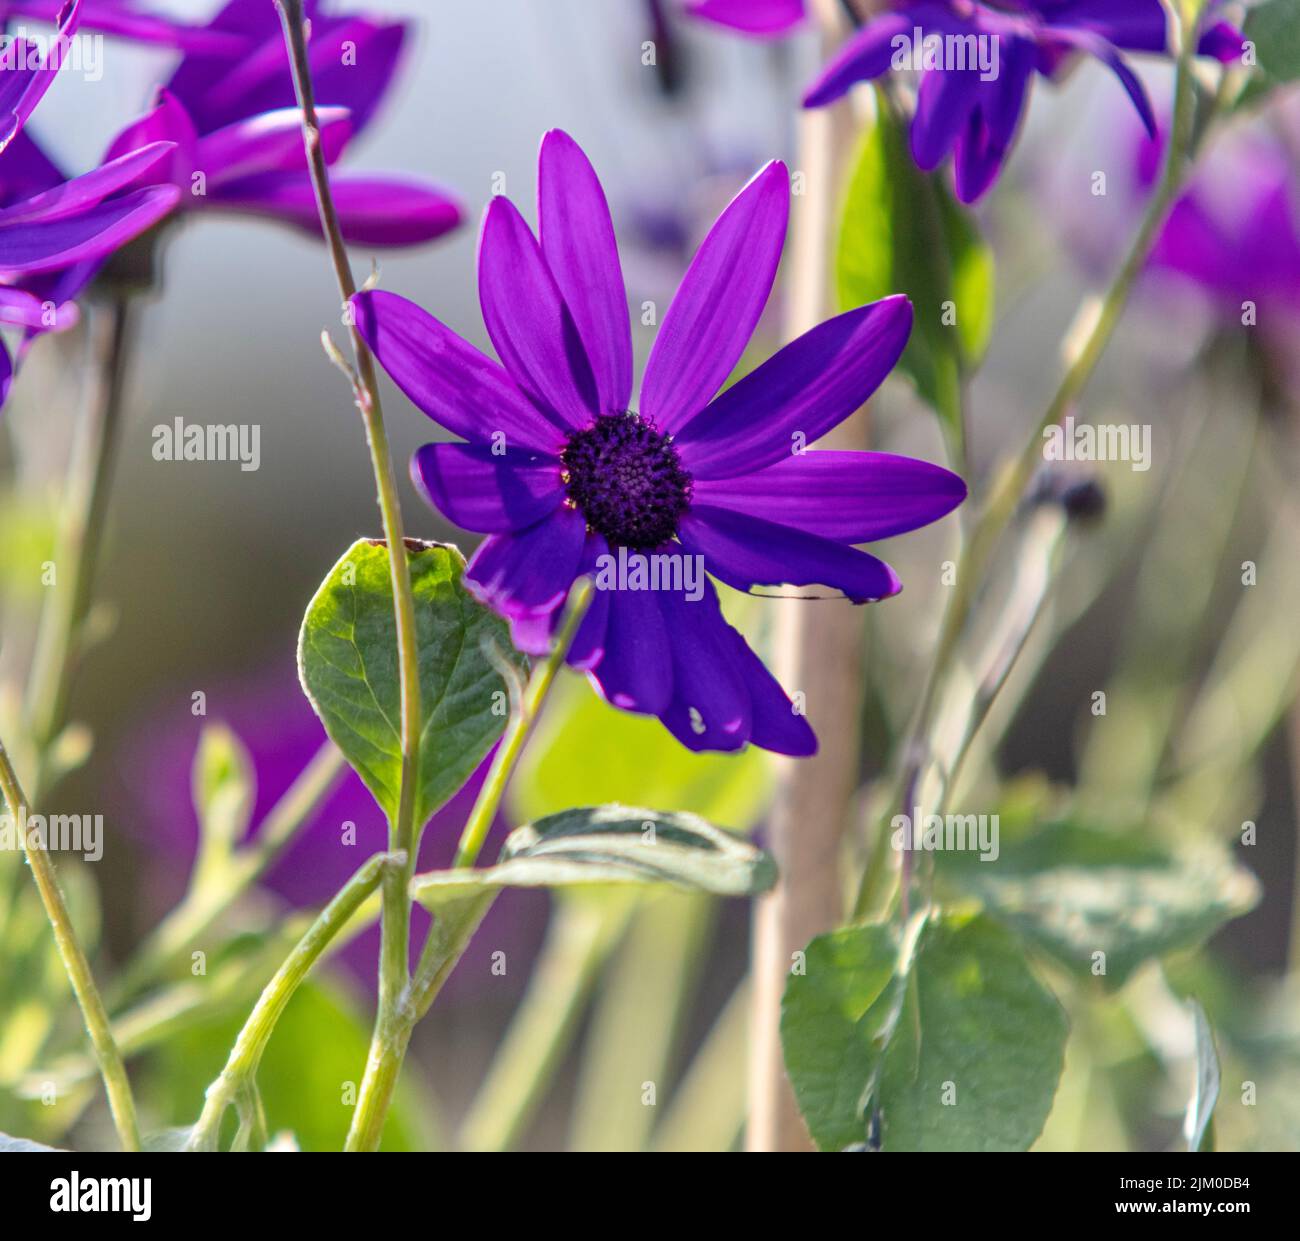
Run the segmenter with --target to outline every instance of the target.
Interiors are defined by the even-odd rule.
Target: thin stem
[[[355,392],[366,429],[390,563],[390,576],[394,595],[401,691],[402,773],[398,815],[391,829],[390,849],[411,849],[414,834],[413,817],[418,774],[420,699],[414,603],[397,485],[379,397],[377,374],[373,356],[349,314],[349,334],[359,380]],[[303,114],[304,142],[322,227],[343,301],[348,302],[357,292],[332,195],[315,107],[312,77],[306,43],[302,0],[275,0],[280,10],[291,61],[296,94]]]
[[[88,961],[78,939],[44,843],[33,844],[29,833],[23,832],[23,847],[39,891],[65,969],[82,1012],[104,1083],[112,1117],[124,1150],[135,1152],[141,1149],[134,1103],[126,1069]],[[22,822],[28,805],[4,746],[0,743],[0,786],[14,824]]]
[[[385,873],[405,870],[406,858],[400,854],[376,854],[369,859],[327,905],[266,986],[235,1041],[225,1067],[206,1092],[204,1108],[185,1148],[192,1151],[216,1150],[224,1113],[253,1083],[263,1053],[279,1019],[296,990],[320,956],[377,887]]]
[[[389,848],[408,857],[402,874],[388,869],[383,876],[378,1010],[367,1070],[396,1052],[399,1066],[404,1044],[398,1052],[395,1039],[406,1018],[398,1011],[409,980],[410,900],[407,890],[418,844],[414,812],[419,773],[420,694],[415,613],[397,486],[380,403],[375,362],[350,313],[346,315],[357,380],[352,389],[366,429],[389,556],[396,623],[401,701],[401,740],[402,762],[398,812],[390,825]],[[322,228],[344,304],[357,292],[332,195],[316,111],[302,0],[277,0],[290,59],[296,95],[303,114],[304,143]]]
[[[905,767],[896,789],[913,787],[928,760],[932,717],[939,689],[946,681],[984,574],[1041,459],[1043,431],[1060,421],[1083,393],[1112,337],[1137,280],[1185,178],[1192,148],[1195,97],[1192,64],[1197,45],[1190,29],[1183,30],[1176,72],[1174,122],[1160,180],[1125,258],[1043,416],[1037,422],[1019,457],[1002,472],[959,558],[955,582],[923,698],[903,749]],[[885,833],[881,828],[860,885],[854,911],[855,918],[867,917],[881,888]],[[886,819],[898,804],[896,797],[885,810]]]
[[[495,898],[496,891],[490,890],[450,903],[438,912],[426,938],[414,976],[387,1010],[382,1006],[346,1145],[348,1151],[376,1150],[412,1031],[432,1003]],[[454,866],[472,867],[492,824],[510,777],[547,694],[565,658],[592,596],[592,584],[584,577],[572,589],[567,611],[551,653],[535,670],[526,688],[517,695],[509,725],[462,833]],[[404,877],[399,899],[409,902],[409,873]]]
[[[133,320],[130,294],[117,292],[107,304],[105,318],[95,314],[96,385],[79,430],[69,471],[57,565],[62,580],[52,590],[42,615],[27,691],[28,732],[36,752],[36,775],[31,789],[37,805],[42,804],[53,777],[49,755],[64,723],[72,676],[78,659],[82,626],[88,610],[96,569],[102,547],[122,413],[122,401],[131,346]]]

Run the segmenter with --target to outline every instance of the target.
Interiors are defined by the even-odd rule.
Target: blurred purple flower
[[[23,327],[28,332],[69,326],[76,319],[51,272],[98,263],[157,222],[173,208],[180,193],[172,187],[132,188],[168,157],[171,144],[155,142],[108,161],[88,174],[66,181],[21,129],[58,72],[81,13],[80,3],[66,5],[59,15],[56,36],[45,48],[34,42],[9,46],[13,61],[0,75],[0,118],[4,118],[0,144],[0,323]],[[7,395],[13,376],[13,364],[7,348],[0,342],[0,405]]]
[[[1035,74],[1054,78],[1077,53],[1092,56],[1108,66],[1120,80],[1148,131],[1155,129],[1146,89],[1120,53],[1126,51],[1165,53],[1169,44],[1162,0],[920,0],[895,0],[888,10],[869,18],[826,65],[804,96],[805,107],[820,107],[841,97],[857,82],[875,79],[901,65],[922,70],[911,134],[912,156],[921,169],[933,170],[952,154],[956,194],[963,203],[975,202],[993,185],[1011,148]],[[793,29],[802,5],[784,0],[701,0],[692,7],[699,16],[754,34],[773,36]],[[1241,34],[1221,20],[1206,29],[1198,49],[1225,62],[1240,57],[1243,45]]]
[[[539,187],[540,245],[511,201],[496,197],[484,216],[479,255],[480,300],[487,329],[504,367],[484,356],[418,306],[389,292],[365,292],[354,299],[360,331],[391,376],[419,409],[471,443],[427,445],[412,460],[416,484],[438,509],[462,528],[488,534],[470,562],[466,580],[481,599],[509,618],[521,649],[543,652],[574,578],[595,573],[598,588],[568,661],[589,672],[606,698],[621,708],[655,715],[690,749],[736,750],[748,742],[786,754],[809,754],[816,748],[812,729],[737,631],[724,622],[713,585],[700,570],[695,591],[685,575],[698,565],[740,591],[762,584],[828,584],[858,603],[894,595],[901,587],[890,567],[852,544],[884,538],[934,522],[962,501],[966,488],[957,476],[935,465],[879,453],[799,451],[853,413],[880,385],[904,349],[913,316],[906,298],[895,297],[841,314],[800,337],[720,395],[715,395],[737,366],[769,296],[785,238],[790,185],[785,165],[770,162],[732,201],[701,245],[658,331],[641,386],[640,412],[630,411],[633,361],[627,303],[614,231],[602,188],[586,156],[568,135],[554,130],[542,141]],[[677,580],[641,590],[626,573],[658,555]]]
[[[268,0],[231,0],[205,29],[243,40],[237,56],[190,54],[181,62],[149,113],[117,136],[108,153],[115,156],[150,141],[171,140],[177,147],[162,175],[183,190],[181,210],[215,209],[265,215],[318,234],[317,208],[306,161],[288,59],[275,6]],[[312,33],[309,49],[326,162],[334,165],[371,120],[394,82],[406,33],[405,23],[327,14],[317,0],[306,5]],[[433,240],[456,227],[463,217],[459,204],[441,188],[419,178],[336,173],[330,180],[345,239],[371,246],[405,246]]]
[[[132,0],[83,0],[81,27],[145,43],[191,51],[238,53],[243,41],[239,37],[222,31],[199,27],[143,7]],[[54,23],[65,0],[0,0],[0,22],[15,16]]]
[[[198,846],[198,824],[192,802],[191,772],[201,729],[209,720],[192,716],[188,693],[155,712],[128,743],[119,769],[124,780],[122,821],[133,824],[138,845],[150,855],[149,886],[159,915],[179,898]],[[210,719],[227,725],[248,749],[254,767],[256,787],[248,840],[255,840],[268,814],[327,738],[292,675],[271,675],[249,682],[224,685],[208,695]],[[263,881],[263,885],[295,907],[316,908],[327,902],[368,855],[387,846],[385,820],[373,797],[352,770],[346,770]],[[535,892],[509,892],[492,908],[484,936],[479,936],[451,986],[465,986],[468,979],[488,977],[487,959],[491,951],[506,950],[511,962],[511,975],[525,976],[513,963],[527,959],[544,923],[545,897]],[[420,869],[444,868],[450,864],[460,828],[474,801],[489,759],[470,780],[433,818],[421,840]],[[378,928],[365,932],[342,953],[342,960],[358,977],[373,987],[378,947]],[[430,919],[420,906],[413,909],[413,942],[418,949]],[[507,828],[499,819],[490,840],[499,844]]]
[[[1148,261],[1149,270],[1170,274],[1196,285],[1225,320],[1240,324],[1247,302],[1253,306],[1258,324],[1265,332],[1283,330],[1291,336],[1300,322],[1300,193],[1293,154],[1273,133],[1252,132],[1217,151],[1208,168],[1195,178],[1173,207]],[[1149,181],[1148,167],[1164,144],[1144,142],[1139,157],[1142,181]]]

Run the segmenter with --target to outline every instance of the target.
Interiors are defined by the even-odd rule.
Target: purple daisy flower
[[[816,749],[812,729],[737,631],[724,620],[708,573],[743,592],[759,585],[827,585],[859,603],[896,594],[900,582],[885,563],[853,546],[924,526],[952,510],[966,496],[962,479],[935,465],[881,453],[802,451],[866,402],[896,363],[911,331],[911,303],[898,296],[847,312],[810,330],[724,392],[770,294],[784,242],[790,190],[786,166],[771,162],[730,202],[698,250],[661,325],[647,362],[637,412],[631,409],[633,358],[626,296],[612,221],[600,182],[583,152],[567,134],[552,130],[541,143],[539,190],[540,244],[512,202],[497,196],[485,212],[479,251],[479,288],[485,323],[502,364],[490,360],[416,305],[389,292],[365,292],[353,299],[361,332],[396,384],[431,418],[470,442],[428,444],[412,460],[414,480],[425,496],[457,526],[488,535],[470,562],[466,580],[479,597],[510,620],[517,644],[535,654],[545,650],[570,586],[581,575],[594,575],[597,590],[568,657],[620,708],[656,715],[690,749],[736,750],[747,743],[798,756]],[[654,589],[640,588],[626,570],[664,569]]]
[[[804,96],[805,107],[821,107],[839,98],[858,82],[875,79],[901,64],[923,68],[911,132],[912,155],[920,168],[931,171],[952,155],[956,195],[965,203],[977,201],[994,183],[1014,141],[1034,74],[1054,78],[1077,53],[1093,56],[1114,71],[1150,133],[1155,121],[1145,89],[1120,52],[1166,53],[1168,42],[1166,15],[1161,0],[896,0],[887,10],[868,20],[823,69]],[[797,25],[799,4],[777,0],[702,0],[692,7],[698,16],[753,34],[773,37]],[[1216,22],[1203,33],[1198,50],[1226,62],[1240,57],[1243,37],[1227,22]],[[931,43],[935,49],[960,49],[960,66],[923,54]],[[989,48],[981,65],[975,49]]]
[[[231,0],[205,29],[239,41],[237,56],[194,54],[185,56],[150,112],[119,135],[108,149],[111,157],[155,140],[173,141],[177,147],[161,178],[183,188],[182,210],[217,209],[267,216],[319,234],[317,208],[305,156],[287,54],[274,5],[267,0]],[[393,85],[406,35],[405,24],[325,13],[318,1],[306,5],[312,31],[309,50],[327,163],[336,164],[355,137],[365,129]],[[433,240],[454,228],[463,220],[460,205],[442,189],[420,178],[341,174],[330,179],[343,233],[350,242],[375,246],[405,246]]]

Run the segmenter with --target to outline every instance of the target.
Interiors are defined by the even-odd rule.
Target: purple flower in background
[[[231,0],[205,29],[240,40],[238,55],[187,54],[147,115],[121,132],[108,151],[115,156],[150,141],[167,140],[177,144],[164,178],[182,189],[181,209],[240,211],[274,218],[318,234],[317,209],[305,157],[287,53],[275,7],[269,0]],[[403,23],[327,14],[318,1],[306,5],[312,33],[309,48],[325,158],[332,166],[370,122],[394,82],[407,29]],[[344,236],[353,243],[378,246],[419,244],[436,238],[456,227],[463,217],[458,203],[439,187],[418,178],[334,173],[331,182]]]
[[[727,26],[753,36],[769,38],[788,34],[802,22],[805,16],[804,0],[687,0],[687,10],[694,16]]]
[[[901,586],[889,566],[851,544],[885,538],[934,522],[961,502],[966,490],[959,477],[935,465],[879,453],[801,451],[865,403],[898,360],[911,330],[911,304],[899,296],[847,312],[811,330],[717,396],[739,361],[771,291],[785,238],[790,186],[784,164],[770,163],[734,198],[701,245],[661,325],[648,360],[636,413],[631,406],[633,361],[626,297],[612,222],[600,183],[585,155],[568,135],[554,130],[542,141],[539,188],[540,244],[510,200],[496,197],[485,214],[479,249],[479,289],[485,323],[502,364],[490,360],[413,303],[388,292],[366,292],[354,299],[360,331],[399,387],[430,417],[470,442],[428,444],[412,460],[416,484],[437,508],[460,527],[488,535],[471,560],[466,579],[477,595],[508,618],[521,649],[544,652],[570,586],[581,575],[594,575],[597,589],[569,656],[616,706],[657,716],[689,749],[735,750],[748,742],[783,753],[808,754],[816,748],[812,730],[738,632],[725,622],[707,572],[743,592],[757,585],[824,584],[860,603],[893,595]],[[638,587],[634,575],[657,565],[662,576]]]
[[[1159,0],[897,0],[887,10],[867,20],[825,67],[803,97],[805,107],[820,107],[839,98],[858,82],[879,78],[895,67],[920,69],[921,74],[911,135],[912,155],[920,168],[932,171],[952,154],[956,194],[962,202],[974,202],[991,187],[1010,151],[1035,74],[1054,78],[1077,53],[1092,56],[1108,66],[1119,79],[1149,131],[1155,126],[1146,90],[1120,51],[1165,53],[1168,45],[1166,14]],[[798,4],[780,0],[701,0],[692,7],[699,16],[754,34],[770,36],[788,32],[797,22]],[[1216,22],[1203,33],[1198,50],[1224,61],[1240,57],[1243,37],[1226,22]]]
[[[1273,132],[1253,132],[1212,153],[1208,168],[1195,178],[1173,207],[1148,261],[1149,270],[1171,274],[1198,287],[1225,319],[1240,324],[1248,306],[1254,309],[1253,318],[1264,332],[1284,329],[1291,334],[1300,323],[1300,190],[1291,153]],[[1164,144],[1147,142],[1141,150],[1142,180],[1149,182],[1149,169]]]
[[[35,43],[27,44],[12,66],[0,75],[0,117],[8,118],[0,145],[0,323],[21,326],[28,332],[70,326],[76,312],[59,293],[57,271],[94,265],[157,222],[174,207],[179,192],[169,186],[129,190],[169,156],[171,144],[154,142],[106,163],[81,177],[66,181],[45,159],[21,128],[59,70],[62,54],[80,16],[79,5],[71,4],[61,12],[56,40],[43,53]],[[14,366],[7,349],[0,343],[0,404],[8,394]]]
[[[238,53],[243,43],[239,36],[190,24],[142,7],[133,0],[82,0],[81,27],[145,43],[191,51]],[[0,0],[0,21],[16,16],[47,22],[57,22],[59,11],[65,0]]]

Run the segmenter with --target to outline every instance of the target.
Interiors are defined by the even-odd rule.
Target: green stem
[[[43,843],[34,845],[24,832],[23,846],[49,920],[63,964],[82,1012],[104,1083],[112,1117],[124,1150],[135,1152],[141,1149],[133,1097],[123,1060],[114,1038],[108,1016],[99,993],[88,961],[78,939],[49,857]],[[14,824],[21,822],[28,804],[7,753],[0,743],[0,786]]]
[[[387,1010],[382,1006],[345,1149],[351,1151],[375,1151],[414,1026],[428,1010],[497,894],[491,890],[449,904],[434,918],[413,977]],[[454,866],[472,867],[492,825],[509,780],[549,690],[567,654],[591,599],[592,585],[585,577],[574,585],[554,648],[516,699],[511,719],[461,836]],[[400,892],[391,896],[409,903],[409,870]]]
[[[354,394],[365,425],[389,556],[396,624],[401,702],[401,777],[398,812],[390,824],[389,848],[407,855],[404,873],[385,872],[383,883],[378,1011],[367,1069],[402,1054],[395,1040],[407,1017],[398,1011],[409,979],[410,901],[407,891],[418,845],[414,811],[418,777],[420,725],[420,692],[414,603],[397,487],[380,401],[375,360],[350,314],[347,318],[352,351],[356,365]],[[321,224],[344,305],[357,293],[332,195],[316,111],[302,0],[275,0],[280,11],[298,101],[303,115],[304,142]]]
[[[951,669],[977,590],[1042,456],[1043,432],[1063,418],[1084,391],[1113,335],[1138,278],[1187,174],[1194,133],[1195,99],[1192,67],[1196,46],[1190,25],[1182,34],[1176,72],[1174,119],[1161,177],[1126,256],[1043,416],[1037,422],[1019,457],[1002,472],[961,553],[935,659],[930,668],[927,685],[902,752],[904,768],[884,816],[887,820],[915,786],[928,760],[934,706]],[[854,919],[864,918],[876,907],[882,888],[888,834],[881,825],[854,906]],[[904,900],[906,895],[908,851],[904,851]]]
[[[204,1109],[185,1148],[192,1151],[215,1151],[219,1142],[221,1123],[228,1108],[253,1085],[260,1059],[279,1019],[296,990],[320,956],[389,872],[405,872],[407,859],[401,854],[376,854],[369,859],[327,905],[266,986],[236,1039],[224,1069],[206,1092]]]
[[[36,752],[36,773],[31,790],[37,806],[42,804],[52,781],[51,750],[64,724],[72,675],[77,662],[82,626],[87,612],[103,539],[121,421],[123,393],[131,347],[133,318],[130,294],[117,291],[108,302],[104,319],[95,314],[96,387],[81,423],[70,466],[58,550],[61,583],[53,587],[42,616],[27,689],[28,732]]]

